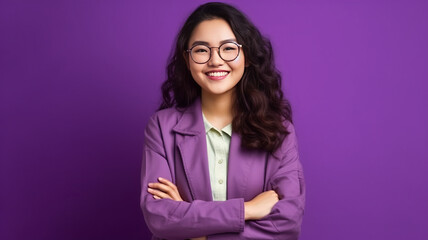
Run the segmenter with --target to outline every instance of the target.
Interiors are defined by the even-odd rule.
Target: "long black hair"
[[[194,102],[201,94],[201,88],[193,79],[186,63],[187,59],[185,54],[191,34],[197,25],[203,21],[215,19],[223,19],[229,24],[238,42],[243,45],[243,50],[245,54],[246,67],[242,78],[235,87],[235,101],[233,105],[234,118],[232,124],[233,131],[241,135],[243,147],[253,149],[262,149],[272,153],[279,147],[288,133],[284,125],[284,121],[292,122],[292,113],[289,101],[284,98],[281,88],[281,75],[275,66],[271,42],[263,36],[250,20],[241,12],[229,4],[213,2],[201,5],[190,15],[182,27],[176,39],[175,49],[169,60],[167,68],[167,79],[162,86],[163,101],[159,109],[172,107],[185,108]]]

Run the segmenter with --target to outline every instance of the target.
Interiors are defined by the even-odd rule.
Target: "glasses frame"
[[[225,42],[220,45],[221,46],[215,47],[210,47],[206,45],[202,44],[198,44],[193,46],[189,49],[186,50],[187,54],[188,52],[190,56],[193,61],[198,64],[204,64],[210,61],[212,57],[212,48],[217,48],[217,51],[218,55],[223,61],[228,62],[233,61],[239,56],[242,45],[232,41],[228,42]],[[238,48],[238,53],[235,58],[231,60],[224,60],[220,53],[220,49],[224,44],[228,44],[230,43],[235,44]],[[201,45],[205,46],[210,50],[210,54],[208,60],[204,62],[199,62],[195,61],[191,53],[193,49],[194,48]]]

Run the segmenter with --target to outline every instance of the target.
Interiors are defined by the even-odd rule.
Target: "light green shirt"
[[[227,171],[229,152],[230,143],[232,132],[232,128],[231,124],[227,125],[223,129],[219,130],[210,124],[203,114],[204,123],[206,134],[207,150],[209,165],[209,170],[212,195],[214,201],[225,201],[227,196]]]

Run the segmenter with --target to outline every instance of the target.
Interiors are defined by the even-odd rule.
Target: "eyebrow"
[[[196,41],[192,43],[191,47],[192,47],[196,45],[205,45],[209,46],[209,43],[204,41]],[[236,42],[236,39],[232,38],[233,39],[228,39],[220,41],[220,45],[226,42]]]

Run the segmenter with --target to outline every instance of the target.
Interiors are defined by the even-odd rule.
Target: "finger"
[[[269,191],[272,196],[276,198],[278,198],[278,194],[273,190],[271,190]]]
[[[165,184],[161,183],[150,183],[148,186],[151,188],[159,190],[169,194],[173,192],[174,190],[169,186]]]
[[[178,201],[182,201],[180,194],[179,195],[178,190],[177,188],[173,188],[163,183],[150,183],[149,186],[151,188],[157,189],[164,192],[168,194],[173,198],[171,199]]]
[[[168,194],[161,191],[154,189],[150,189],[149,187],[148,192],[153,195],[153,197],[157,196],[158,197],[161,199],[172,199],[172,197]]]
[[[174,189],[174,193],[171,193],[171,196],[172,194],[174,200],[180,201],[184,201],[183,200],[180,195],[180,194],[176,185],[167,179],[160,177],[159,176],[158,181],[165,184],[171,188],[173,191]]]
[[[161,199],[161,198],[155,195],[153,195],[153,198],[157,199]]]
[[[178,190],[175,184],[174,184],[170,181],[164,178],[160,177],[159,176],[158,181],[167,185],[173,189]]]
[[[148,187],[148,192],[155,196],[157,196],[162,199],[163,199],[167,198],[172,199],[172,197],[166,193],[155,189],[149,188]]]

